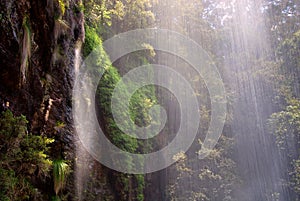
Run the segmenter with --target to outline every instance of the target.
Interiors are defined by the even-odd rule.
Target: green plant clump
[[[58,195],[59,191],[63,189],[66,181],[66,178],[69,172],[69,166],[64,160],[58,159],[60,160],[54,160],[53,163],[53,172],[54,188],[55,194]]]
[[[102,42],[95,29],[86,25],[85,28],[85,42],[83,46],[83,56],[86,57],[90,54],[93,50],[102,46]],[[103,55],[105,54],[103,51],[101,55]]]
[[[42,181],[48,176],[52,163],[47,154],[48,150],[48,145],[54,141],[53,139],[35,135],[27,132],[27,121],[24,115],[15,117],[11,111],[7,110],[1,114],[0,119],[0,200],[10,200],[14,201],[25,200],[31,200],[38,192],[32,183],[31,179],[36,178]]]
[[[66,6],[64,0],[58,0],[59,7],[61,12],[61,16],[63,16],[65,13]]]
[[[93,57],[93,65],[86,65],[94,74],[98,74],[100,72],[104,72],[98,85],[96,97],[97,112],[101,122],[100,122],[104,132],[113,144],[122,150],[134,153],[139,153],[146,149],[138,140],[121,131],[114,120],[111,109],[111,102],[112,94],[118,82],[120,81],[121,77],[117,69],[111,65],[111,62],[108,57],[102,46],[102,41],[95,29],[86,25],[86,31],[85,42],[83,48],[83,57]],[[156,103],[155,91],[153,86],[147,86],[135,92],[132,96],[129,105],[130,105],[129,109],[130,119],[126,119],[124,123],[125,125],[130,126],[132,122],[140,126],[147,126],[151,120],[148,113],[150,108]],[[129,194],[133,194],[140,200],[144,199],[143,193],[145,185],[143,174],[137,176],[118,173],[113,173],[116,189],[119,189],[117,193],[120,200],[127,200]],[[128,168],[135,167],[130,156],[124,160]],[[122,92],[128,95],[127,86],[121,84]],[[119,101],[121,107],[125,108],[124,101]],[[121,108],[116,115],[123,115]],[[141,159],[141,166],[143,162]]]
[[[32,35],[30,28],[29,19],[26,15],[23,20],[23,36],[21,54],[21,67],[20,65],[21,79],[22,79],[21,83],[25,83],[26,82],[26,78],[27,70],[28,70],[29,60],[31,56],[31,33]]]

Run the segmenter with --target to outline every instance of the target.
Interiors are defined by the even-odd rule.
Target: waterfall
[[[163,87],[158,86],[150,93],[155,96],[155,101],[165,109],[168,119],[166,126],[150,141],[150,149],[157,151],[169,146],[176,137],[181,125],[187,118],[180,119],[186,110],[189,115],[195,111],[202,117],[194,122],[192,117],[184,127],[184,139],[191,139],[189,130],[195,122],[200,128],[195,131],[195,138],[186,151],[173,155],[173,160],[179,158],[178,162],[159,171],[145,175],[145,189],[143,180],[108,166],[97,159],[97,154],[118,161],[117,157],[106,150],[105,140],[91,137],[92,133],[97,133],[97,127],[93,127],[94,123],[102,123],[101,129],[106,130],[108,138],[116,135],[121,136],[119,132],[111,133],[109,129],[115,127],[105,109],[92,113],[96,101],[92,94],[96,89],[82,73],[81,42],[76,43],[74,58],[74,68],[78,89],[72,98],[83,107],[77,108],[73,104],[75,124],[75,128],[81,122],[85,123],[77,128],[87,142],[81,144],[80,140],[76,139],[76,163],[75,170],[76,200],[104,199],[111,200],[133,200],[139,195],[145,200],[227,200],[250,201],[283,201],[294,200],[296,195],[288,184],[290,167],[287,151],[279,151],[274,135],[269,130],[268,119],[281,108],[273,100],[277,93],[277,80],[268,81],[268,76],[262,73],[268,64],[275,72],[278,64],[273,49],[275,42],[269,26],[275,15],[268,18],[264,0],[205,0],[201,3],[196,0],[190,0],[189,5],[182,0],[163,0],[152,9],[157,16],[155,34],[161,29],[172,30],[192,39],[203,48],[203,52],[188,47],[192,43],[179,43],[183,37],[175,38],[169,36],[159,42],[170,41],[168,46],[172,51],[155,49],[155,41],[152,45],[145,36],[146,45],[155,50],[155,57],[148,60],[154,64],[150,74],[154,73],[154,80],[158,83],[162,81],[166,83]],[[217,73],[222,78],[230,100],[226,102],[222,97],[212,96],[207,80],[211,77],[200,74],[184,56],[191,54],[203,60],[212,57],[211,61],[204,63],[201,67],[210,64],[216,65]],[[205,138],[211,134],[210,127],[214,114],[213,105],[217,102],[228,106],[226,125],[221,129],[218,144],[211,148],[212,153],[203,159],[198,157],[205,148]],[[179,80],[169,74],[162,76],[162,71],[155,69],[154,65],[166,66],[180,74],[189,82],[193,91],[192,96],[199,105],[192,110],[192,103],[185,108],[169,88],[175,87],[184,98],[189,97],[187,88],[181,89]],[[112,60],[121,76],[107,77],[109,83],[113,83],[131,70],[132,64],[141,65],[133,60],[140,56],[143,57],[143,62],[148,59],[145,52],[133,54],[127,52],[116,60]],[[87,64],[94,64],[90,67],[107,67],[109,57],[114,58],[115,54],[107,55],[101,48],[96,51],[100,58],[96,65],[87,59]],[[110,48],[119,54],[128,43],[121,40],[108,47],[107,54]],[[96,41],[91,28],[86,30],[93,43],[101,43],[101,36]],[[116,40],[124,37],[129,33],[119,28],[125,32],[114,38]],[[140,194],[136,190],[139,183],[143,183]],[[114,103],[109,100],[103,102],[109,107]],[[159,163],[174,153],[169,152]],[[143,148],[141,139],[139,146],[141,154]],[[126,142],[120,141],[117,145],[125,146]],[[105,83],[103,88],[111,88],[110,84]],[[98,71],[92,71],[91,76],[97,75]],[[118,113],[121,121],[126,118]],[[96,149],[87,150],[95,144]],[[200,57],[204,51],[207,57]],[[109,95],[103,92],[101,98]],[[215,122],[211,127],[219,127]],[[176,149],[183,140],[177,143]],[[92,123],[93,116],[97,120]],[[173,50],[178,48],[178,54]],[[218,113],[217,118],[223,117]],[[138,38],[137,34],[131,38]],[[106,117],[110,121],[103,121]],[[130,154],[130,163],[133,158]],[[121,162],[118,167],[123,167]],[[95,59],[97,55],[91,55]],[[133,164],[138,167],[139,163]]]
[[[78,41],[75,46],[75,50],[74,51],[75,53],[74,58],[74,62],[73,60],[74,64],[75,76],[78,76],[80,66],[82,61],[81,54],[82,46],[82,42],[80,41]]]
[[[87,173],[88,171],[86,165],[87,163],[88,165],[87,161],[82,161],[84,160],[88,158],[89,158],[89,156],[85,151],[81,144],[79,139],[76,136],[75,144],[76,148],[75,149],[76,156],[75,163],[76,161],[75,168],[75,184],[77,200],[80,201],[82,200],[82,193],[87,179]],[[81,41],[77,41],[74,52],[74,58],[73,62],[74,66],[75,78],[80,75],[79,74],[79,70],[81,66],[82,60],[81,52],[82,48],[82,43]]]
[[[231,30],[231,37],[230,39],[232,55],[228,55],[226,60],[227,67],[233,75],[231,79],[232,87],[235,92],[236,98],[233,108],[233,132],[236,139],[237,147],[236,159],[239,173],[244,183],[236,189],[236,192],[238,200],[251,201],[270,200],[268,201],[281,200],[291,200],[286,188],[281,181],[287,168],[280,157],[274,138],[267,130],[266,125],[266,121],[271,114],[276,110],[276,106],[271,102],[274,95],[274,91],[270,85],[265,82],[256,72],[262,68],[258,62],[266,58],[271,46],[268,40],[268,33],[265,28],[265,23],[262,10],[262,4],[259,0],[253,1],[242,0],[236,3],[237,8],[232,17],[233,23]]]

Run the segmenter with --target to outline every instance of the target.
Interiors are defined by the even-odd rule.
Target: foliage
[[[60,201],[62,200],[58,197],[60,196],[55,195],[57,196],[53,196],[51,200],[52,201]]]
[[[21,76],[21,83],[25,83],[26,79],[26,74],[28,69],[29,61],[31,54],[31,33],[30,28],[29,19],[26,15],[23,20],[23,38],[21,52],[21,64],[20,68]]]
[[[86,57],[96,48],[97,48],[101,47],[102,43],[102,42],[95,29],[91,27],[86,25],[85,28],[85,41],[83,47],[83,56]]]
[[[293,188],[295,192],[299,195],[300,195],[300,159],[296,160],[294,160],[292,164],[293,168],[290,174],[292,178],[290,182],[290,184]]]
[[[296,31],[300,29],[300,23],[298,14],[300,10],[298,0],[290,0],[286,1],[280,0],[267,0],[265,3],[264,8],[266,24],[268,26],[268,30],[270,31],[271,42],[274,49],[275,49],[286,39],[291,37]]]
[[[65,123],[61,121],[57,121],[55,127],[53,128],[57,131],[58,131],[64,128],[66,125]]]
[[[63,160],[59,159],[61,160],[54,160],[53,163],[53,174],[54,186],[54,190],[56,194],[57,196],[59,192],[59,191],[63,189],[66,181],[66,178],[69,172],[69,167],[67,163]]]
[[[86,21],[87,25],[93,27],[98,31],[106,32],[108,28],[112,25],[112,15],[116,16],[118,18],[122,17],[124,15],[123,12],[124,6],[121,0],[114,1],[104,0],[86,0],[84,2]]]
[[[154,1],[150,0],[118,0],[114,1],[104,0],[87,0],[84,2],[87,25],[94,27],[105,39],[109,35],[126,31],[133,29],[142,28],[148,27],[153,24],[155,16],[151,9]]]
[[[136,152],[138,148],[138,144],[137,140],[122,132],[118,127],[115,122],[111,113],[111,103],[110,99],[116,83],[121,79],[117,71],[114,67],[111,66],[106,68],[106,70],[99,84],[97,95],[99,99],[99,113],[102,117],[102,126],[109,139],[113,142],[112,143],[119,147],[119,148],[132,153]],[[115,181],[116,189],[121,189],[117,191],[121,200],[127,200],[129,191],[134,191],[141,201],[143,198],[144,183],[143,176],[135,176],[124,174],[114,173]],[[134,165],[129,157],[126,162],[129,167]],[[133,182],[138,185],[134,188],[131,187]],[[138,116],[135,112],[132,118]],[[125,87],[123,92],[126,93]]]
[[[113,22],[114,23],[118,25],[118,30],[114,29],[113,32],[116,33],[132,30],[139,28],[146,28],[152,25],[153,25],[155,18],[153,11],[151,9],[153,5],[154,1],[150,0],[125,0],[127,1],[122,1],[123,5],[119,7],[123,8],[121,11],[121,15],[120,12],[116,13],[120,15],[114,15]]]
[[[0,200],[10,201],[11,200],[17,200],[15,201],[22,200],[30,200],[30,197],[33,197],[35,192],[33,187],[32,186],[28,181],[28,180],[23,177],[18,177],[16,176],[14,171],[0,168],[0,178],[1,183],[0,185],[1,189],[0,194]]]
[[[208,157],[204,159],[199,163],[198,158],[189,157],[183,152],[179,153],[172,158],[177,161],[173,170],[171,171],[177,171],[177,176],[170,184],[167,189],[167,193],[170,200],[207,200],[234,200],[233,187],[238,184],[239,180],[235,172],[236,166],[235,162],[230,158],[231,150],[233,146],[232,139],[222,136],[218,145],[211,153]],[[193,184],[193,185],[188,188],[183,190],[186,180]],[[197,165],[197,168],[191,168],[196,165]]]
[[[291,38],[288,38],[283,41],[280,45],[278,49],[278,56],[280,56],[284,62],[283,65],[284,66],[288,68],[297,67],[295,68],[300,68],[300,62],[297,58],[300,52],[300,30],[299,30],[293,34]]]
[[[293,84],[295,83],[299,83],[300,81],[300,61],[299,57],[300,53],[300,30],[299,30],[293,34],[292,37],[285,39],[279,46],[277,52],[277,54],[281,61],[281,73],[284,74],[285,78],[289,83],[288,83],[292,90],[294,96],[298,96],[299,97],[300,90],[300,86],[297,84]]]
[[[103,70],[105,70],[99,83],[96,96],[97,111],[101,126],[110,141],[121,149],[133,153],[139,151],[140,147],[137,140],[124,133],[119,129],[114,120],[111,111],[111,96],[116,85],[120,80],[120,76],[117,69],[111,65],[108,57],[102,46],[102,40],[98,35],[96,29],[86,24],[86,33],[85,42],[83,48],[83,56],[85,57],[89,56],[92,51],[94,51],[91,56],[96,56],[97,65],[92,70],[96,74]],[[119,200],[127,200],[130,193],[133,194],[140,200],[144,199],[143,193],[145,184],[143,175],[131,175],[118,173],[114,172],[111,176],[114,180],[113,184],[118,196]],[[148,109],[153,103],[147,99],[147,95],[141,93],[144,91],[139,91],[132,96],[130,105],[130,113],[132,121],[143,122],[147,122],[148,114],[147,116]],[[133,166],[132,160],[129,156],[126,161],[126,163],[129,167]],[[122,86],[124,93],[128,93],[125,86]],[[153,94],[153,89],[152,92],[147,94]]]
[[[282,111],[275,113],[272,114],[270,119],[269,120],[269,125],[271,129],[276,137],[276,141],[278,145],[281,149],[285,149],[291,142],[300,143],[295,140],[300,139],[299,132],[300,134],[300,101],[296,99],[294,99],[289,101],[289,105]]]
[[[16,117],[8,110],[3,112],[0,119],[0,174],[0,200],[29,200],[37,193],[32,184],[30,178],[35,177],[42,179],[49,176],[49,172],[52,162],[47,155],[48,149],[48,145],[55,140],[41,136],[33,135],[27,132],[27,119],[23,116]]]
[[[300,52],[300,43],[299,18],[297,15],[299,8],[294,0],[291,0],[286,2],[282,1],[268,1],[266,12],[270,12],[273,16],[269,19],[272,41],[277,62],[279,63],[279,68],[277,75],[280,79],[274,82],[279,88],[276,98],[278,101],[279,110],[273,113],[268,120],[268,125],[271,133],[275,136],[277,144],[286,163],[286,167],[283,171],[288,176],[284,181],[287,186],[295,192],[295,196],[299,199],[300,192],[299,187],[300,179],[299,174],[299,170],[300,124],[300,92],[300,76],[299,72],[300,66],[300,62],[299,58]]]
[[[80,2],[73,7],[73,11],[77,14],[82,13],[80,12],[84,12],[85,9],[83,4],[84,3]]]
[[[151,121],[149,114],[148,116],[147,114],[150,108],[154,106],[156,103],[155,97],[153,95],[155,91],[153,86],[147,86],[137,90],[132,96],[131,101],[129,107],[132,119],[134,120],[136,125],[141,126],[148,126]]]
[[[66,5],[64,1],[65,0],[58,0],[58,3],[60,11],[60,16],[63,16],[65,13]]]
[[[288,160],[291,164],[288,167],[287,171],[290,177],[290,181],[285,182],[300,196],[300,191],[299,187],[300,181],[300,165],[298,152],[298,148],[300,145],[300,101],[299,99],[292,99],[288,101],[289,105],[283,110],[277,113],[273,113],[268,121],[271,132],[275,135],[277,144],[281,150],[285,153]]]
[[[144,191],[145,183],[145,179],[144,175],[135,175],[134,178],[137,184],[136,191],[135,189],[136,193],[137,201],[143,201],[144,199]]]
[[[109,134],[109,138],[117,145],[122,149],[123,149],[130,152],[134,152],[137,148],[137,140],[121,132],[118,127],[114,121],[111,111],[111,99],[113,91],[116,85],[120,79],[120,77],[117,71],[114,67],[108,67],[103,75],[101,80],[99,84],[98,96],[100,105],[99,104],[100,113],[105,116],[104,122],[106,122],[102,125],[105,126],[105,131]],[[125,91],[125,87],[124,85],[124,89]],[[126,91],[123,92],[126,93]]]

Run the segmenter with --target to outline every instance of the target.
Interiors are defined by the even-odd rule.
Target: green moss
[[[86,31],[85,42],[83,46],[83,56],[85,57],[89,56],[96,57],[93,61],[97,61],[95,65],[87,65],[87,67],[93,67],[92,71],[96,73],[105,69],[104,73],[98,85],[96,96],[96,102],[101,126],[104,132],[113,144],[125,151],[135,153],[143,152],[144,145],[136,139],[129,136],[128,133],[123,133],[118,127],[113,117],[111,109],[111,102],[112,94],[117,83],[120,81],[121,77],[117,69],[111,65],[109,58],[104,50],[102,46],[102,41],[95,29],[86,25],[85,27]],[[124,120],[124,124],[130,126],[129,121],[133,121],[137,124],[143,126],[150,124],[150,119],[148,113],[149,109],[156,103],[155,90],[153,86],[147,86],[137,91],[132,97],[130,101],[130,115],[131,119]],[[118,196],[122,200],[127,200],[129,194],[132,194],[140,201],[144,200],[143,192],[145,187],[144,176],[142,175],[131,175],[118,173],[114,173],[113,176],[114,183]],[[129,168],[134,166],[132,159],[129,155],[123,162]],[[122,86],[124,95],[128,93],[126,86]],[[145,62],[145,58],[141,58],[142,62]],[[122,111],[118,111],[121,113],[115,115],[122,115]],[[121,104],[125,104],[124,101],[120,101]]]
[[[137,147],[138,147],[137,140],[124,133],[119,129],[114,120],[112,115],[111,106],[111,99],[113,91],[116,85],[120,79],[120,76],[117,71],[114,67],[108,67],[101,80],[99,84],[98,94],[99,100],[99,104],[100,112],[105,115],[105,118],[103,123],[108,126],[105,126],[105,132],[109,134],[108,138],[109,137],[113,143],[117,145],[120,148],[126,151],[132,152],[136,151]],[[124,93],[126,93],[125,86],[124,87]],[[124,121],[128,121],[130,120],[126,120]],[[122,105],[122,100],[121,103]]]
[[[98,48],[102,46],[102,42],[95,29],[88,26],[85,26],[85,41],[83,47],[83,56],[86,57],[96,48]],[[104,52],[103,53],[104,55]]]

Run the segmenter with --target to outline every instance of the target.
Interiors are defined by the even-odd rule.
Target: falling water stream
[[[272,136],[268,131],[266,119],[277,109],[272,102],[273,94],[272,87],[264,81],[255,72],[259,71],[261,67],[258,62],[267,56],[271,46],[268,42],[268,34],[263,16],[261,1],[251,1],[243,0],[237,2],[236,12],[232,15],[233,21],[233,26],[231,30],[231,36],[230,41],[232,54],[227,61],[230,71],[234,76],[231,81],[236,97],[233,107],[233,131],[237,145],[237,164],[239,173],[243,181],[242,185],[236,189],[237,196],[238,200],[251,201],[261,201],[266,200],[270,201],[277,200],[292,200],[286,188],[281,181],[284,177],[284,172],[287,168],[282,161],[278,152],[278,148]]]

